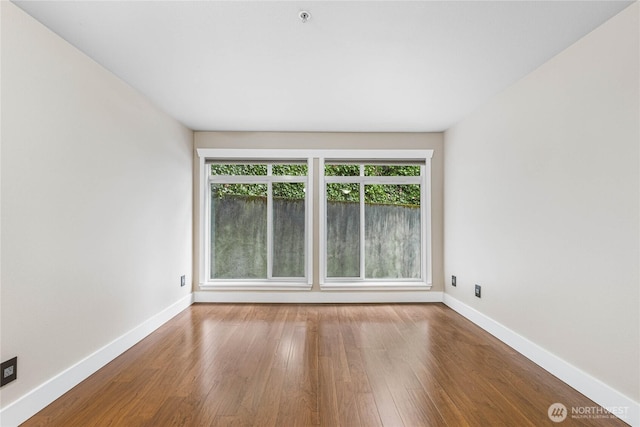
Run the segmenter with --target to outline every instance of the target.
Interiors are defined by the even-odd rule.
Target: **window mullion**
[[[359,186],[360,222],[360,231],[359,235],[360,239],[360,279],[365,281],[365,261],[366,263],[365,254],[365,211],[364,207],[365,195],[365,185],[364,180],[365,172],[365,168],[364,164],[359,164],[359,172],[360,178]]]
[[[318,196],[318,206],[319,218],[318,227],[319,231],[318,233],[320,241],[318,245],[319,253],[319,273],[320,285],[324,284],[327,277],[327,223],[327,193],[326,189],[327,183],[327,178],[325,175],[325,160],[321,156],[318,160],[318,169],[316,173],[318,174],[318,183],[319,187]]]
[[[400,176],[396,177],[392,176],[387,177],[373,176],[327,176],[324,180],[328,183],[344,183],[363,182],[369,184],[388,184],[392,185],[415,184],[420,184],[423,179],[421,176]]]
[[[273,185],[270,178],[267,185],[267,279],[273,279]],[[272,165],[268,163],[267,168],[267,175],[271,178],[272,172]]]
[[[313,176],[314,178],[313,162],[313,158],[307,158],[307,170],[306,181],[304,182],[305,188],[305,251],[305,277],[309,285],[312,285],[313,281],[313,240],[312,233],[313,219],[312,196],[314,191],[313,188]]]
[[[365,195],[365,186],[364,182],[360,182],[359,186],[360,188],[360,195],[359,199],[360,209],[360,279],[365,281],[365,211],[364,207]],[[360,167],[363,168],[363,166]]]
[[[265,184],[271,181],[268,176],[258,176],[246,175],[242,176],[226,175],[210,175],[208,179],[208,183],[217,183],[240,184]]]

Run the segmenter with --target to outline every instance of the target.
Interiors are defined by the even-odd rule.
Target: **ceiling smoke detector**
[[[303,23],[306,23],[310,18],[310,13],[306,11],[300,11],[299,13],[299,17]]]

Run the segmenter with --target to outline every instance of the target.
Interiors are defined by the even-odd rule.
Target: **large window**
[[[308,185],[309,159],[295,160],[246,159],[210,159],[205,162],[207,196],[206,205],[206,283],[211,285],[254,286],[268,285],[275,282],[290,285],[309,283],[309,253],[308,248],[310,224],[309,218]]]
[[[385,161],[361,163],[332,162],[326,161],[324,167],[324,192],[325,210],[324,214],[326,267],[325,278],[329,281],[336,279],[340,281],[393,280],[420,280],[422,276],[423,231],[421,210],[423,167],[418,163],[408,161],[397,163]]]
[[[427,288],[431,285],[430,250],[430,200],[429,181],[431,152],[427,150],[273,150],[256,153],[242,150],[199,150],[203,180],[202,202],[201,287],[218,287],[272,289],[310,289],[313,276],[318,277],[321,290]],[[313,208],[313,182],[318,186],[317,207]],[[314,266],[312,253],[318,251],[318,263]],[[314,229],[319,240],[313,242]]]

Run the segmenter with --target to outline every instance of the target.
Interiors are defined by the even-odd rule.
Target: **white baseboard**
[[[616,415],[625,422],[633,426],[640,426],[640,404],[634,401],[611,387],[532,342],[480,312],[447,294],[444,294],[443,302],[449,307],[474,323],[523,355],[538,365],[604,408],[616,408]],[[628,408],[625,410],[618,413],[618,408]]]
[[[111,361],[192,304],[193,300],[192,293],[184,297],[123,335],[39,386],[0,410],[0,427],[12,427],[17,426],[25,421]]]
[[[404,303],[443,302],[443,292],[407,291],[318,291],[298,291],[268,292],[250,291],[200,291],[194,293],[194,303],[201,303],[327,303]]]

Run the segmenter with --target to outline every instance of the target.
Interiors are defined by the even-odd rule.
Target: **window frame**
[[[432,204],[431,175],[431,161],[434,149],[399,149],[393,150],[335,149],[331,150],[317,149],[228,149],[200,148],[196,150],[199,160],[200,183],[199,208],[199,263],[198,267],[200,290],[311,290],[314,277],[318,277],[320,291],[338,291],[429,290],[432,285],[432,227],[431,208]],[[308,166],[305,206],[305,248],[306,252],[305,269],[306,278],[296,281],[272,279],[222,279],[213,281],[208,279],[210,254],[209,236],[210,232],[209,180],[206,165],[207,160],[261,163],[270,163],[297,161],[306,162]],[[324,166],[326,162],[337,163],[341,161],[352,163],[411,162],[420,162],[421,170],[421,239],[422,243],[421,264],[421,277],[417,279],[372,279],[366,281],[326,278],[326,184]],[[319,194],[317,226],[314,222],[314,194]],[[382,177],[371,177],[383,181],[401,181],[397,176],[387,180]],[[319,251],[318,266],[314,265],[314,249]],[[319,240],[314,242],[313,235],[316,228],[319,232]],[[314,171],[314,160],[318,161],[318,170]],[[368,177],[347,177],[351,178],[370,178]]]
[[[201,289],[286,290],[308,290],[312,287],[313,269],[313,241],[312,237],[313,227],[313,158],[301,156],[299,151],[283,150],[270,150],[269,156],[259,150],[207,149],[197,149],[200,162],[201,187],[200,208],[200,257],[199,279]],[[267,261],[267,278],[253,279],[248,278],[230,279],[211,279],[211,250],[211,208],[210,185],[214,183],[249,183],[266,184],[270,189],[272,184],[281,182],[305,183],[305,272],[304,277],[272,277],[272,265]],[[222,163],[237,163],[268,164],[268,175],[239,175],[235,176],[211,175],[207,167],[211,162]],[[303,163],[307,165],[307,176],[270,175],[271,165],[281,163]],[[272,198],[268,196],[267,209],[268,235],[273,235],[273,231],[270,227],[272,216]],[[268,261],[272,258],[273,250],[271,246],[272,240],[267,240]]]
[[[431,183],[431,160],[434,150],[351,150],[347,151],[335,150],[336,152],[319,159],[318,171],[319,179],[319,207],[320,211],[319,226],[319,251],[320,255],[319,276],[321,290],[429,290],[432,285]],[[419,278],[402,279],[388,278],[365,278],[365,235],[364,209],[365,185],[380,184],[403,185],[401,184],[420,184],[421,192],[420,217],[421,233],[421,270]],[[328,183],[358,183],[360,190],[360,277],[327,277],[327,206],[326,191]],[[360,176],[325,176],[325,164],[339,164],[348,163],[361,165],[372,164],[419,164],[421,173],[419,177],[413,176],[408,177],[400,176],[381,177],[377,176],[365,176],[364,167],[360,166]]]

